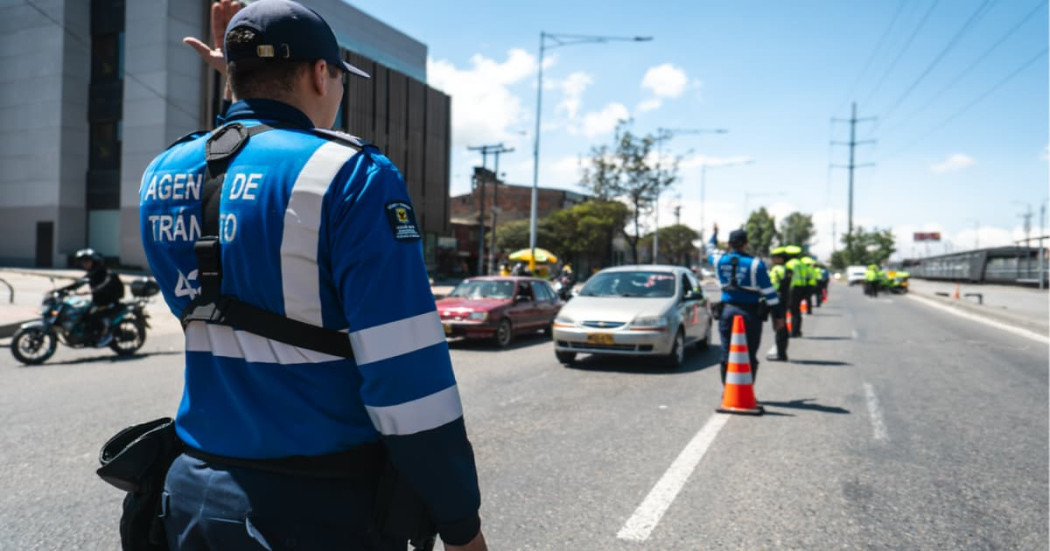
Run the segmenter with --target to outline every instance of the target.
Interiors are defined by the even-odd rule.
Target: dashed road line
[[[616,535],[618,539],[641,542],[647,540],[714,440],[718,433],[728,421],[730,415],[717,413],[711,417],[686,446]]]
[[[876,441],[886,441],[889,439],[882,413],[874,388],[870,383],[865,382],[864,385],[867,401],[867,405],[873,429],[873,436]]]
[[[966,319],[978,322],[1031,339],[1044,344],[1050,344],[1050,339],[1047,335],[1038,333],[996,321],[984,318],[961,310],[957,308],[949,307],[929,299],[911,294],[907,295],[911,299]]]

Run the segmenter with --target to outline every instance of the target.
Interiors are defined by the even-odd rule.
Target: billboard
[[[929,241],[938,242],[941,240],[941,236],[940,232],[915,232],[913,235],[913,241]]]

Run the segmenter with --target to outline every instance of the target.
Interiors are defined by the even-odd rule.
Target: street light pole
[[[530,270],[535,272],[535,256],[537,225],[538,182],[540,139],[542,95],[543,62],[548,39],[555,43],[549,48],[578,44],[593,43],[602,43],[614,41],[625,41],[640,42],[651,41],[652,37],[637,36],[633,37],[623,37],[575,35],[547,33],[541,31],[540,39],[537,95],[533,159],[534,163],[530,213]]]
[[[700,220],[701,224],[700,235],[702,252],[705,246],[703,239],[705,228],[706,200],[705,201],[706,173],[709,166],[706,162],[701,165],[701,182],[700,189],[701,211]],[[711,168],[724,168],[743,165],[750,165],[756,162],[752,159],[747,160],[718,165],[712,165]]]
[[[712,129],[686,129],[678,128],[670,129],[661,127],[657,129],[657,166],[659,167],[662,160],[662,142],[671,138],[677,134],[704,134],[708,133],[717,134],[724,134],[729,133],[727,129],[720,128]],[[661,189],[658,181],[655,200],[655,218],[654,222],[655,226],[653,244],[653,264],[658,264],[659,246],[659,206]],[[701,224],[701,236],[703,226]]]

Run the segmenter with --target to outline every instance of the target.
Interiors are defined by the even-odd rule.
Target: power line
[[[957,111],[932,128],[928,131],[905,146],[893,152],[887,157],[882,160],[884,162],[888,159],[894,157],[907,150],[953,121],[957,118],[965,113],[985,99],[1047,54],[1049,48],[1045,48],[1024,63],[1000,81],[977,97],[961,109]]]
[[[913,31],[905,43],[903,47],[880,78],[877,84],[869,94],[863,103],[868,103],[886,80],[886,79],[909,48],[913,41],[925,25],[932,13],[939,3],[940,0],[934,0],[930,7],[923,16],[918,25]]]
[[[894,25],[901,14],[906,3],[905,0],[901,0],[892,18],[868,58],[863,68],[851,87],[849,92],[842,102],[833,112],[839,112],[853,96],[858,86],[869,69],[876,56],[880,51]]]
[[[936,93],[925,103],[920,107],[910,113],[904,120],[914,120],[915,116],[924,111],[938,99],[947,91],[953,88],[967,75],[1008,39],[1014,35],[1022,26],[1033,18],[1046,4],[1048,0],[1041,0],[1020,20],[979,56],[967,67],[956,76],[953,80],[943,87]],[[885,134],[898,128],[902,125],[893,126],[889,131],[882,132]]]
[[[124,76],[138,84],[164,101],[166,104],[187,115],[194,119],[198,119],[199,115],[191,112],[170,101],[167,96],[156,90],[125,68],[124,71]],[[73,32],[66,26],[52,17],[36,5],[30,0],[24,0],[25,3],[65,32],[69,36],[84,45],[90,50],[91,42],[89,39],[84,39]]]
[[[985,0],[974,12],[964,24],[949,41],[947,45],[943,48],[933,60],[923,71],[895,101],[882,117],[882,120],[889,119],[895,111],[907,98],[915,89],[957,44],[961,39],[973,26],[977,22],[989,11],[989,6],[993,0]],[[878,123],[872,128],[872,132],[878,127]]]

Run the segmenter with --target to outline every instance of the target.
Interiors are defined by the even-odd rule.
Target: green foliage
[[[530,219],[524,219],[501,224],[496,229],[496,241],[498,249],[505,254],[509,254],[515,251],[530,247]],[[537,246],[547,248],[546,243],[552,242],[551,233],[543,226],[543,220],[539,220],[537,224]]]
[[[634,228],[633,235],[625,234],[632,251],[633,262],[638,264],[638,247],[641,229],[639,221],[642,215],[650,210],[659,192],[671,186],[676,181],[680,157],[675,159],[669,166],[660,165],[660,159],[653,161],[650,157],[661,138],[650,134],[639,136],[630,131],[631,121],[620,121],[616,129],[612,146],[592,147],[588,166],[584,170],[581,185],[601,200],[623,199],[629,206]]]
[[[831,254],[831,264],[834,269],[843,269],[851,265],[861,265],[866,266],[870,264],[883,265],[895,251],[895,239],[891,229],[881,230],[877,228],[870,232],[866,231],[861,227],[856,227],[851,238],[847,235],[843,236],[842,241],[846,248]]]
[[[763,206],[750,214],[745,226],[748,237],[749,249],[753,255],[761,257],[767,257],[771,246],[774,240],[778,235],[775,219]]]
[[[686,225],[680,224],[660,228],[658,232],[659,236],[659,256],[663,263],[668,263],[676,265],[688,266],[693,255],[699,251],[692,243],[700,237],[699,232]],[[640,244],[650,248],[653,241],[654,234],[650,233],[641,239]]]
[[[619,201],[607,200],[590,200],[568,209],[557,211],[543,220],[543,225],[551,235],[549,248],[565,260],[576,259],[578,264],[581,260],[588,265],[602,265],[609,257],[613,238],[623,232],[625,222],[629,216],[629,208]]]
[[[812,215],[798,212],[793,212],[786,217],[781,221],[779,235],[779,243],[782,245],[796,245],[805,248],[815,234]]]

